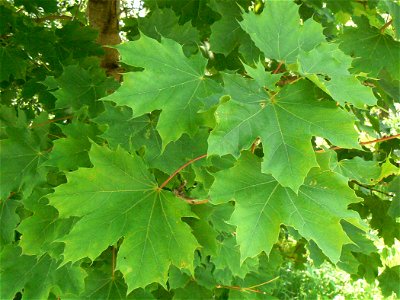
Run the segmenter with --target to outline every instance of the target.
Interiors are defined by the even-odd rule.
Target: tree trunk
[[[105,46],[108,45],[118,45],[121,41],[119,34],[119,10],[120,0],[89,0],[88,5],[88,10],[89,22],[91,26],[99,31],[98,43],[102,45],[105,52],[105,54],[101,62],[101,66],[105,69],[108,75],[112,75],[118,80],[120,80],[119,67],[118,62],[119,58],[119,54],[117,50]]]

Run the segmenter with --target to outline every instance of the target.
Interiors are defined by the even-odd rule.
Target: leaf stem
[[[394,135],[388,136],[373,140],[370,141],[360,142],[361,145],[371,144],[376,142],[380,142],[393,139],[400,137],[400,134],[398,134]]]
[[[274,281],[275,281],[281,277],[279,276],[278,276],[274,278],[265,282],[255,285],[248,287],[246,288],[254,288],[264,285],[268,284]]]
[[[268,293],[255,289],[254,289],[250,287],[246,288],[247,287],[233,286],[217,285],[216,288],[220,289],[222,288],[236,290],[244,292],[252,292],[266,295]]]
[[[200,200],[196,200],[195,198],[191,198],[187,197],[186,196],[182,194],[182,192],[178,190],[174,190],[174,193],[177,197],[182,199],[188,203],[194,205],[198,205],[208,203],[209,201],[208,199]]]
[[[36,23],[40,23],[46,21],[64,20],[72,20],[73,18],[73,17],[65,15],[49,15],[44,17],[36,18],[35,21]]]
[[[359,144],[361,145],[365,145],[380,142],[395,139],[400,137],[400,134],[395,134],[397,135],[393,135],[384,137],[377,139],[376,139],[369,141],[360,142]],[[339,150],[343,148],[336,146],[335,146],[326,150],[324,149],[317,150],[316,153],[322,153],[328,150]]]
[[[256,138],[256,139],[253,143],[251,147],[251,153],[253,153],[254,155],[255,150],[260,143],[260,138]]]
[[[283,63],[284,62],[280,61],[277,67],[273,72],[272,74],[277,74],[283,64]]]
[[[394,195],[391,193],[389,193],[382,191],[379,190],[374,188],[367,185],[362,184],[354,180],[350,181],[361,187],[368,189],[368,190],[380,193],[389,197],[393,197]]]
[[[67,116],[53,119],[49,120],[46,121],[38,124],[33,124],[29,126],[30,129],[34,128],[39,127],[52,123],[59,121],[64,120],[72,119],[74,117],[71,115],[69,116]]]
[[[392,18],[391,20],[385,23],[380,30],[380,33],[383,34],[386,28],[392,24],[393,20]]]
[[[115,278],[115,248],[116,247],[112,246],[112,280],[116,279]]]
[[[180,167],[169,176],[157,189],[157,191],[161,191],[170,181],[172,179],[182,170],[188,166],[196,161],[204,158],[207,157],[207,154],[204,154],[200,156],[193,159],[192,159]]]

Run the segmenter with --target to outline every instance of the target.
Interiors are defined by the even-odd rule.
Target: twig
[[[17,192],[11,192],[8,197],[7,197],[5,201],[7,201],[13,197],[16,193]]]
[[[274,278],[265,282],[248,287],[233,286],[217,285],[216,288],[223,288],[236,290],[243,291],[247,291],[264,294],[268,294],[266,292],[255,289],[257,287],[265,285],[270,283],[280,278],[280,276],[278,276]]]
[[[273,72],[272,74],[277,74],[283,64],[283,63],[284,62],[280,61],[277,67]]]
[[[173,191],[176,196],[182,199],[188,203],[188,204],[197,205],[208,203],[209,201],[208,199],[200,200],[198,200],[194,198],[190,198],[184,195],[182,192],[177,189]]]
[[[283,79],[277,82],[279,83],[276,83],[280,86],[282,86],[288,84],[292,84],[296,82],[301,79],[302,79],[302,77],[298,77],[297,76],[293,77],[289,77],[288,79]]]
[[[48,124],[53,123],[57,121],[64,120],[72,119],[73,118],[72,114],[71,116],[62,117],[54,119],[48,120],[44,122],[37,124],[33,124],[28,127],[30,128],[34,128],[43,126]]]
[[[180,167],[169,176],[157,189],[157,191],[161,191],[169,182],[169,181],[173,178],[182,170],[188,166],[196,161],[204,158],[207,157],[207,154],[204,154],[191,160],[186,163]]]
[[[222,288],[236,290],[244,292],[252,292],[266,295],[267,293],[263,291],[251,288],[251,287],[249,288],[237,286],[233,286],[217,285],[216,288],[220,289]]]
[[[249,288],[254,288],[264,285],[268,284],[274,281],[275,281],[281,277],[279,276],[278,276],[274,278],[265,282],[255,285],[248,287]]]
[[[388,136],[381,138],[369,141],[360,142],[359,144],[361,145],[365,145],[380,142],[395,139],[400,137],[400,134],[395,134],[397,135]],[[343,148],[336,146],[335,146],[325,150],[326,149],[321,149],[314,152],[318,153],[322,153],[328,150],[339,150]]]
[[[380,33],[383,34],[386,28],[392,24],[393,20],[392,18],[391,20],[385,23],[380,30]]]
[[[77,16],[78,13],[82,6],[83,2],[83,0],[80,0],[80,1],[76,10],[72,18],[73,21]]]
[[[360,143],[361,145],[365,145],[370,144],[377,142],[380,142],[393,139],[400,137],[400,134],[395,134],[397,135],[393,135],[377,139],[369,141],[361,142]]]
[[[251,147],[251,153],[254,153],[255,151],[255,150],[260,143],[260,138],[257,138],[253,143]]]
[[[35,21],[36,23],[40,23],[46,21],[63,20],[72,20],[73,18],[73,17],[65,15],[49,15],[44,17],[36,18]]]
[[[115,276],[115,248],[116,247],[112,246],[112,280],[114,280]]]
[[[378,190],[374,188],[364,184],[362,184],[354,180],[351,180],[351,182],[356,184],[357,185],[367,189],[371,191],[374,191],[393,198],[394,194],[385,192],[383,191]]]

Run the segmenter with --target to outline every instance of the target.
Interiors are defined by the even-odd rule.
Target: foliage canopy
[[[379,283],[383,295],[399,294],[400,265],[390,265],[378,245],[392,246],[400,237],[399,145],[400,5],[399,1],[241,0],[143,0],[138,14],[123,0],[121,35],[126,41],[117,46],[124,71],[121,83],[105,73],[99,62],[105,50],[96,42],[97,32],[89,26],[82,1],[34,0],[9,0],[0,3],[0,148],[1,171],[0,176],[0,299],[276,299],[277,276],[283,263],[289,261],[300,268],[308,258],[317,266],[327,260],[357,278]]]

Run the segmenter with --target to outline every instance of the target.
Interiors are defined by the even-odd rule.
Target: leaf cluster
[[[349,273],[353,279],[363,278],[369,282],[378,282],[384,296],[399,295],[400,266],[387,263],[378,245],[393,246],[400,240],[399,139],[394,118],[399,112],[400,49],[399,34],[399,4],[395,1],[353,1],[343,2],[311,0],[292,1],[208,0],[145,0],[141,9],[148,15],[125,13],[123,33],[129,40],[117,46],[124,71],[122,84],[105,75],[98,63],[103,51],[96,41],[97,33],[89,27],[81,6],[54,0],[14,0],[0,3],[0,163],[0,299],[9,299],[275,299],[282,297],[278,289],[282,284],[281,267],[289,263],[300,270],[310,259],[317,267],[326,261]]]

